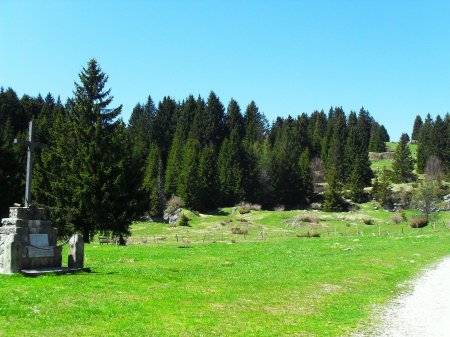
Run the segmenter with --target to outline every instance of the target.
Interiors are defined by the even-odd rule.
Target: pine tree
[[[225,111],[223,106],[219,99],[215,93],[211,91],[208,98],[205,110],[205,116],[203,134],[202,140],[204,145],[212,143],[217,150],[224,139],[225,133],[225,128],[224,121]]]
[[[216,155],[213,144],[211,142],[209,145],[203,148],[201,152],[199,157],[197,177],[198,198],[199,203],[197,207],[201,210],[210,210],[217,206],[216,202],[217,194],[217,171],[216,164],[217,160]]]
[[[346,122],[345,114],[341,108],[335,108],[335,115],[333,123],[333,133],[331,141],[329,146],[328,155],[327,168],[334,166],[336,175],[336,179],[341,182],[345,181],[345,162],[343,159],[345,156],[345,147],[347,135]]]
[[[432,154],[436,153],[435,146],[433,143],[433,121],[429,113],[427,115],[423,124],[420,131],[419,136],[417,151],[417,169],[418,173],[423,173],[428,159]]]
[[[232,130],[236,130],[240,139],[244,138],[244,120],[239,106],[237,102],[232,98],[229,103],[227,108],[227,112],[225,116],[225,120],[226,136],[229,137],[232,131]]]
[[[145,105],[137,104],[133,110],[128,123],[128,128],[132,142],[132,149],[133,155],[140,164],[141,167],[144,167],[152,138],[154,119],[155,121],[156,110],[151,96],[149,96]]]
[[[195,209],[199,209],[199,195],[198,172],[197,168],[199,159],[200,147],[199,141],[195,139],[188,139],[183,148],[183,157],[177,184],[177,195],[180,196],[187,206]]]
[[[64,114],[58,115],[51,133],[49,148],[42,153],[42,167],[36,172],[39,177],[47,175],[50,185],[36,188],[37,203],[50,202],[46,205],[50,209],[52,219],[59,228],[62,235],[67,235],[76,230],[83,233],[84,239],[87,243],[96,231],[110,231],[117,235],[127,235],[130,223],[140,210],[138,206],[140,177],[136,176],[131,155],[131,143],[122,120],[116,120],[122,108],[108,109],[113,99],[105,88],[108,78],[102,71],[96,60],[92,59],[79,75],[80,83],[75,83],[74,98],[69,100]],[[36,179],[41,182],[46,179]]]
[[[312,196],[314,191],[312,175],[310,164],[311,162],[308,147],[302,153],[300,157],[298,166],[299,168],[300,190],[301,200],[305,202],[311,201]]]
[[[163,193],[162,162],[158,147],[154,144],[151,144],[147,159],[144,179],[143,183],[143,187],[148,199],[148,212],[150,216],[155,217],[161,216],[164,208],[164,195]]]
[[[161,153],[161,157],[164,165],[166,164],[172,138],[175,131],[176,125],[174,122],[177,106],[176,102],[170,97],[164,97],[162,101],[158,105],[156,113],[154,125],[153,130],[152,140],[157,144],[159,149]]]
[[[327,182],[328,180],[328,187],[325,193],[325,197],[323,205],[323,210],[331,212],[339,212],[347,210],[347,205],[341,194],[341,187],[337,177],[336,169],[332,166],[328,171]]]
[[[417,115],[414,122],[412,134],[411,139],[415,141],[418,141],[421,128],[423,124],[423,123],[422,119],[420,115]]]
[[[398,145],[394,154],[393,169],[393,175],[394,181],[398,183],[405,182],[409,182],[414,180],[415,176],[413,172],[414,168],[414,161],[411,155],[410,150],[408,146],[408,137],[404,132],[401,137]]]
[[[164,189],[166,198],[169,198],[176,193],[178,182],[178,178],[181,168],[183,156],[183,140],[181,135],[181,131],[177,131],[173,139],[168,157],[165,173]]]
[[[223,142],[218,157],[218,178],[221,203],[224,206],[231,206],[242,200],[244,195],[243,180],[243,173],[241,165],[241,150],[238,138],[237,131],[233,130],[230,136],[230,139],[226,138]]]

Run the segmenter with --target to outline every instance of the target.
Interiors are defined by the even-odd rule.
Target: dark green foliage
[[[200,154],[198,165],[198,177],[197,181],[198,195],[198,209],[203,210],[210,210],[217,206],[218,187],[217,186],[217,170],[216,166],[217,160],[216,154],[213,146],[211,142],[209,145],[203,148]]]
[[[376,175],[373,185],[372,192],[372,198],[378,201],[384,208],[391,209],[393,206],[393,202],[392,191],[390,185],[390,180],[391,172],[384,169],[380,174]]]
[[[154,122],[155,121],[156,111],[152,98],[149,96],[145,105],[137,104],[133,110],[128,123],[128,128],[132,144],[133,157],[135,157],[141,167],[143,167],[146,160],[152,138]]]
[[[219,189],[221,200],[221,204],[231,206],[242,200],[244,195],[244,189],[242,185],[243,181],[243,171],[241,166],[242,156],[242,151],[239,143],[237,131],[233,130],[230,136],[230,139],[226,138],[222,144],[218,158],[218,175]]]
[[[417,141],[419,140],[419,137],[420,133],[423,123],[422,119],[420,115],[417,115],[414,121],[413,129],[411,139]]]
[[[37,122],[37,140],[50,144],[50,150],[35,153],[35,190],[39,204],[49,206],[62,234],[68,234],[76,230],[82,230],[86,237],[98,231],[114,231],[119,234],[126,234],[126,221],[131,215],[147,211],[153,216],[160,216],[165,200],[175,194],[180,195],[191,209],[207,210],[244,201],[262,204],[265,208],[282,204],[290,207],[310,202],[314,198],[310,158],[322,157],[326,166],[320,171],[334,169],[334,186],[328,202],[330,209],[345,208],[345,204],[339,197],[341,188],[345,186],[353,200],[363,200],[365,186],[370,186],[371,174],[368,150],[381,151],[389,137],[384,127],[375,122],[363,107],[358,114],[351,112],[347,117],[341,107],[331,108],[327,118],[323,111],[316,111],[310,116],[303,114],[295,118],[277,118],[270,129],[264,116],[252,100],[242,116],[238,102],[230,100],[226,112],[217,95],[211,91],[206,101],[199,96],[196,100],[192,95],[180,102],[166,96],[155,106],[150,96],[144,104],[137,104],[132,113],[127,128],[117,119],[120,109],[107,109],[112,99],[104,88],[107,78],[99,71],[96,75],[92,67],[84,70],[75,91],[75,97],[64,106],[50,94],[43,98],[24,95],[20,101],[12,90],[0,90],[0,119],[2,146],[0,160],[3,177],[16,171],[16,180],[2,202],[9,205],[21,200],[25,160],[25,150],[8,146],[15,136],[24,137],[29,119],[33,117]],[[123,202],[123,208],[130,204],[131,214],[117,216],[115,221],[108,220],[114,204],[127,196],[129,201]],[[441,150],[442,161],[448,160],[448,150]],[[448,129],[448,118],[440,123]],[[6,182],[4,191],[9,189]]]
[[[177,195],[179,195],[186,204],[186,206],[198,209],[199,203],[199,198],[198,169],[198,165],[200,150],[200,144],[198,140],[194,139],[188,139],[184,146],[182,161],[178,178],[177,189]]]
[[[430,115],[427,115],[419,136],[417,154],[418,168],[418,172],[423,173],[425,169],[427,161],[431,156],[435,156],[442,160],[444,171],[448,174],[450,171],[450,116],[447,114],[444,120],[438,115],[434,121],[431,119]]]
[[[334,166],[336,179],[340,182],[345,181],[345,161],[341,159],[343,159],[345,155],[345,142],[347,135],[346,122],[345,115],[342,108],[335,108],[335,115],[333,121],[333,131],[331,141],[329,145],[328,155],[327,162],[327,167]]]
[[[409,138],[405,132],[402,136],[394,154],[393,169],[393,180],[398,183],[405,182],[409,182],[415,180],[415,176],[413,172],[414,168],[414,160],[411,155],[408,145]]]
[[[172,98],[168,97],[164,97],[162,101],[158,105],[155,118],[155,123],[154,123],[152,139],[158,146],[160,150],[163,163],[164,165],[166,163],[171,141],[174,133],[176,125],[174,122],[174,117],[176,112],[177,106],[176,102]]]
[[[383,133],[382,128],[378,123],[374,122],[372,125],[369,143],[369,148],[367,149],[371,152],[385,152],[386,148],[385,141],[383,137]]]
[[[126,129],[122,121],[116,119],[120,113],[121,107],[114,109],[107,109],[111,102],[110,90],[105,89],[108,77],[104,74],[95,60],[90,60],[87,68],[83,68],[79,76],[80,82],[75,84],[74,98],[69,100],[65,112],[56,116],[55,124],[51,131],[49,148],[42,153],[42,165],[36,168],[36,173],[38,186],[35,190],[38,203],[49,208],[52,219],[59,228],[62,235],[67,235],[76,230],[82,232],[85,240],[89,242],[91,236],[98,231],[110,231],[117,235],[126,235],[131,222],[139,210],[139,201],[143,197],[139,195],[140,176],[135,174],[134,162],[131,156],[131,143]]]
[[[323,205],[323,210],[331,212],[338,212],[347,210],[348,206],[342,196],[342,192],[341,187],[339,182],[338,182],[336,169],[333,166],[328,172],[327,183],[328,181],[328,187],[325,193],[325,197]]]
[[[312,173],[310,167],[310,163],[311,161],[308,148],[306,148],[302,153],[300,157],[298,166],[299,170],[299,174],[300,196],[301,194],[300,201],[307,202],[311,200],[314,191]]]
[[[144,190],[147,195],[149,201],[148,205],[148,211],[149,215],[153,217],[157,217],[161,216],[164,208],[165,202],[163,187],[163,170],[161,157],[159,152],[159,148],[154,143],[150,148],[147,159],[143,185]]]
[[[203,145],[208,145],[206,144],[212,143],[216,149],[219,149],[222,142],[225,136],[224,115],[225,111],[223,106],[219,99],[214,92],[211,92],[208,98],[207,103],[205,109],[205,118],[203,121],[204,128],[203,129],[203,138],[202,136]]]
[[[230,135],[232,130],[236,130],[240,140],[244,137],[244,119],[241,113],[240,107],[237,102],[233,99],[231,99],[228,105],[227,110],[225,117],[225,122],[226,136]]]
[[[176,132],[171,146],[169,154],[166,168],[165,173],[165,178],[164,189],[166,197],[170,197],[172,195],[176,193],[178,182],[178,178],[181,167],[183,156],[183,145],[181,136],[181,132]]]
[[[190,226],[189,223],[190,220],[192,220],[188,217],[183,213],[182,213],[177,223],[178,226]]]

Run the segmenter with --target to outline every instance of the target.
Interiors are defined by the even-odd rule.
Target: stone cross
[[[25,207],[29,207],[31,204],[31,185],[32,181],[33,161],[33,156],[35,148],[41,148],[46,146],[38,142],[34,142],[34,128],[33,123],[31,120],[29,123],[29,137],[28,141],[15,139],[14,142],[23,145],[27,147],[27,159],[26,178],[25,201]]]

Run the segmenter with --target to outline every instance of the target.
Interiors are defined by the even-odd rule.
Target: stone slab
[[[21,219],[11,218],[3,218],[1,221],[1,226],[10,226],[19,227],[24,228],[22,227],[27,227],[28,225],[27,221]]]
[[[43,257],[53,257],[54,255],[53,247],[38,248],[31,246],[27,246],[27,250],[28,254],[26,255],[30,258]]]
[[[91,272],[90,268],[77,268],[57,267],[50,267],[46,268],[26,269],[21,270],[21,273],[25,276],[34,277],[43,275],[48,274],[70,274],[80,272]]]
[[[29,235],[30,241],[29,240],[30,244],[31,245],[39,247],[48,247],[49,245],[49,243],[48,234],[31,234]]]
[[[9,218],[19,219],[26,220],[45,220],[45,210],[42,208],[37,208],[29,207],[31,208],[19,207],[10,207],[9,216]]]
[[[18,227],[13,227],[7,226],[9,227],[0,227],[0,235],[7,235],[14,234],[25,235],[26,231],[26,228]]]

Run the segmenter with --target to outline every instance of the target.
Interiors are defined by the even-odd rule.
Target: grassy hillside
[[[372,170],[376,171],[377,170],[381,170],[384,168],[388,169],[392,169],[392,164],[393,160],[391,159],[382,159],[380,160],[373,160],[371,166]],[[386,146],[388,152],[395,152],[396,148],[397,148],[398,144],[397,142],[388,142],[387,141]],[[408,144],[408,146],[411,152],[413,158],[416,159],[417,157],[417,144]]]
[[[94,244],[86,245],[86,264],[94,272],[73,275],[27,278],[0,275],[0,336],[122,336],[126,335],[161,336],[278,336],[282,335],[313,336],[346,336],[369,320],[371,310],[394,296],[402,290],[397,286],[427,265],[450,253],[450,214],[442,212],[434,216],[434,226],[418,229],[409,228],[407,222],[391,224],[392,213],[375,210],[374,205],[366,204],[360,211],[352,213],[330,213],[298,211],[275,212],[257,211],[242,215],[229,213],[228,208],[220,215],[191,215],[191,227],[172,227],[159,223],[135,223],[128,247]],[[320,233],[320,238],[304,238],[296,235]],[[233,234],[231,229],[237,227],[247,234]],[[372,219],[372,225],[364,224],[363,219]]]

